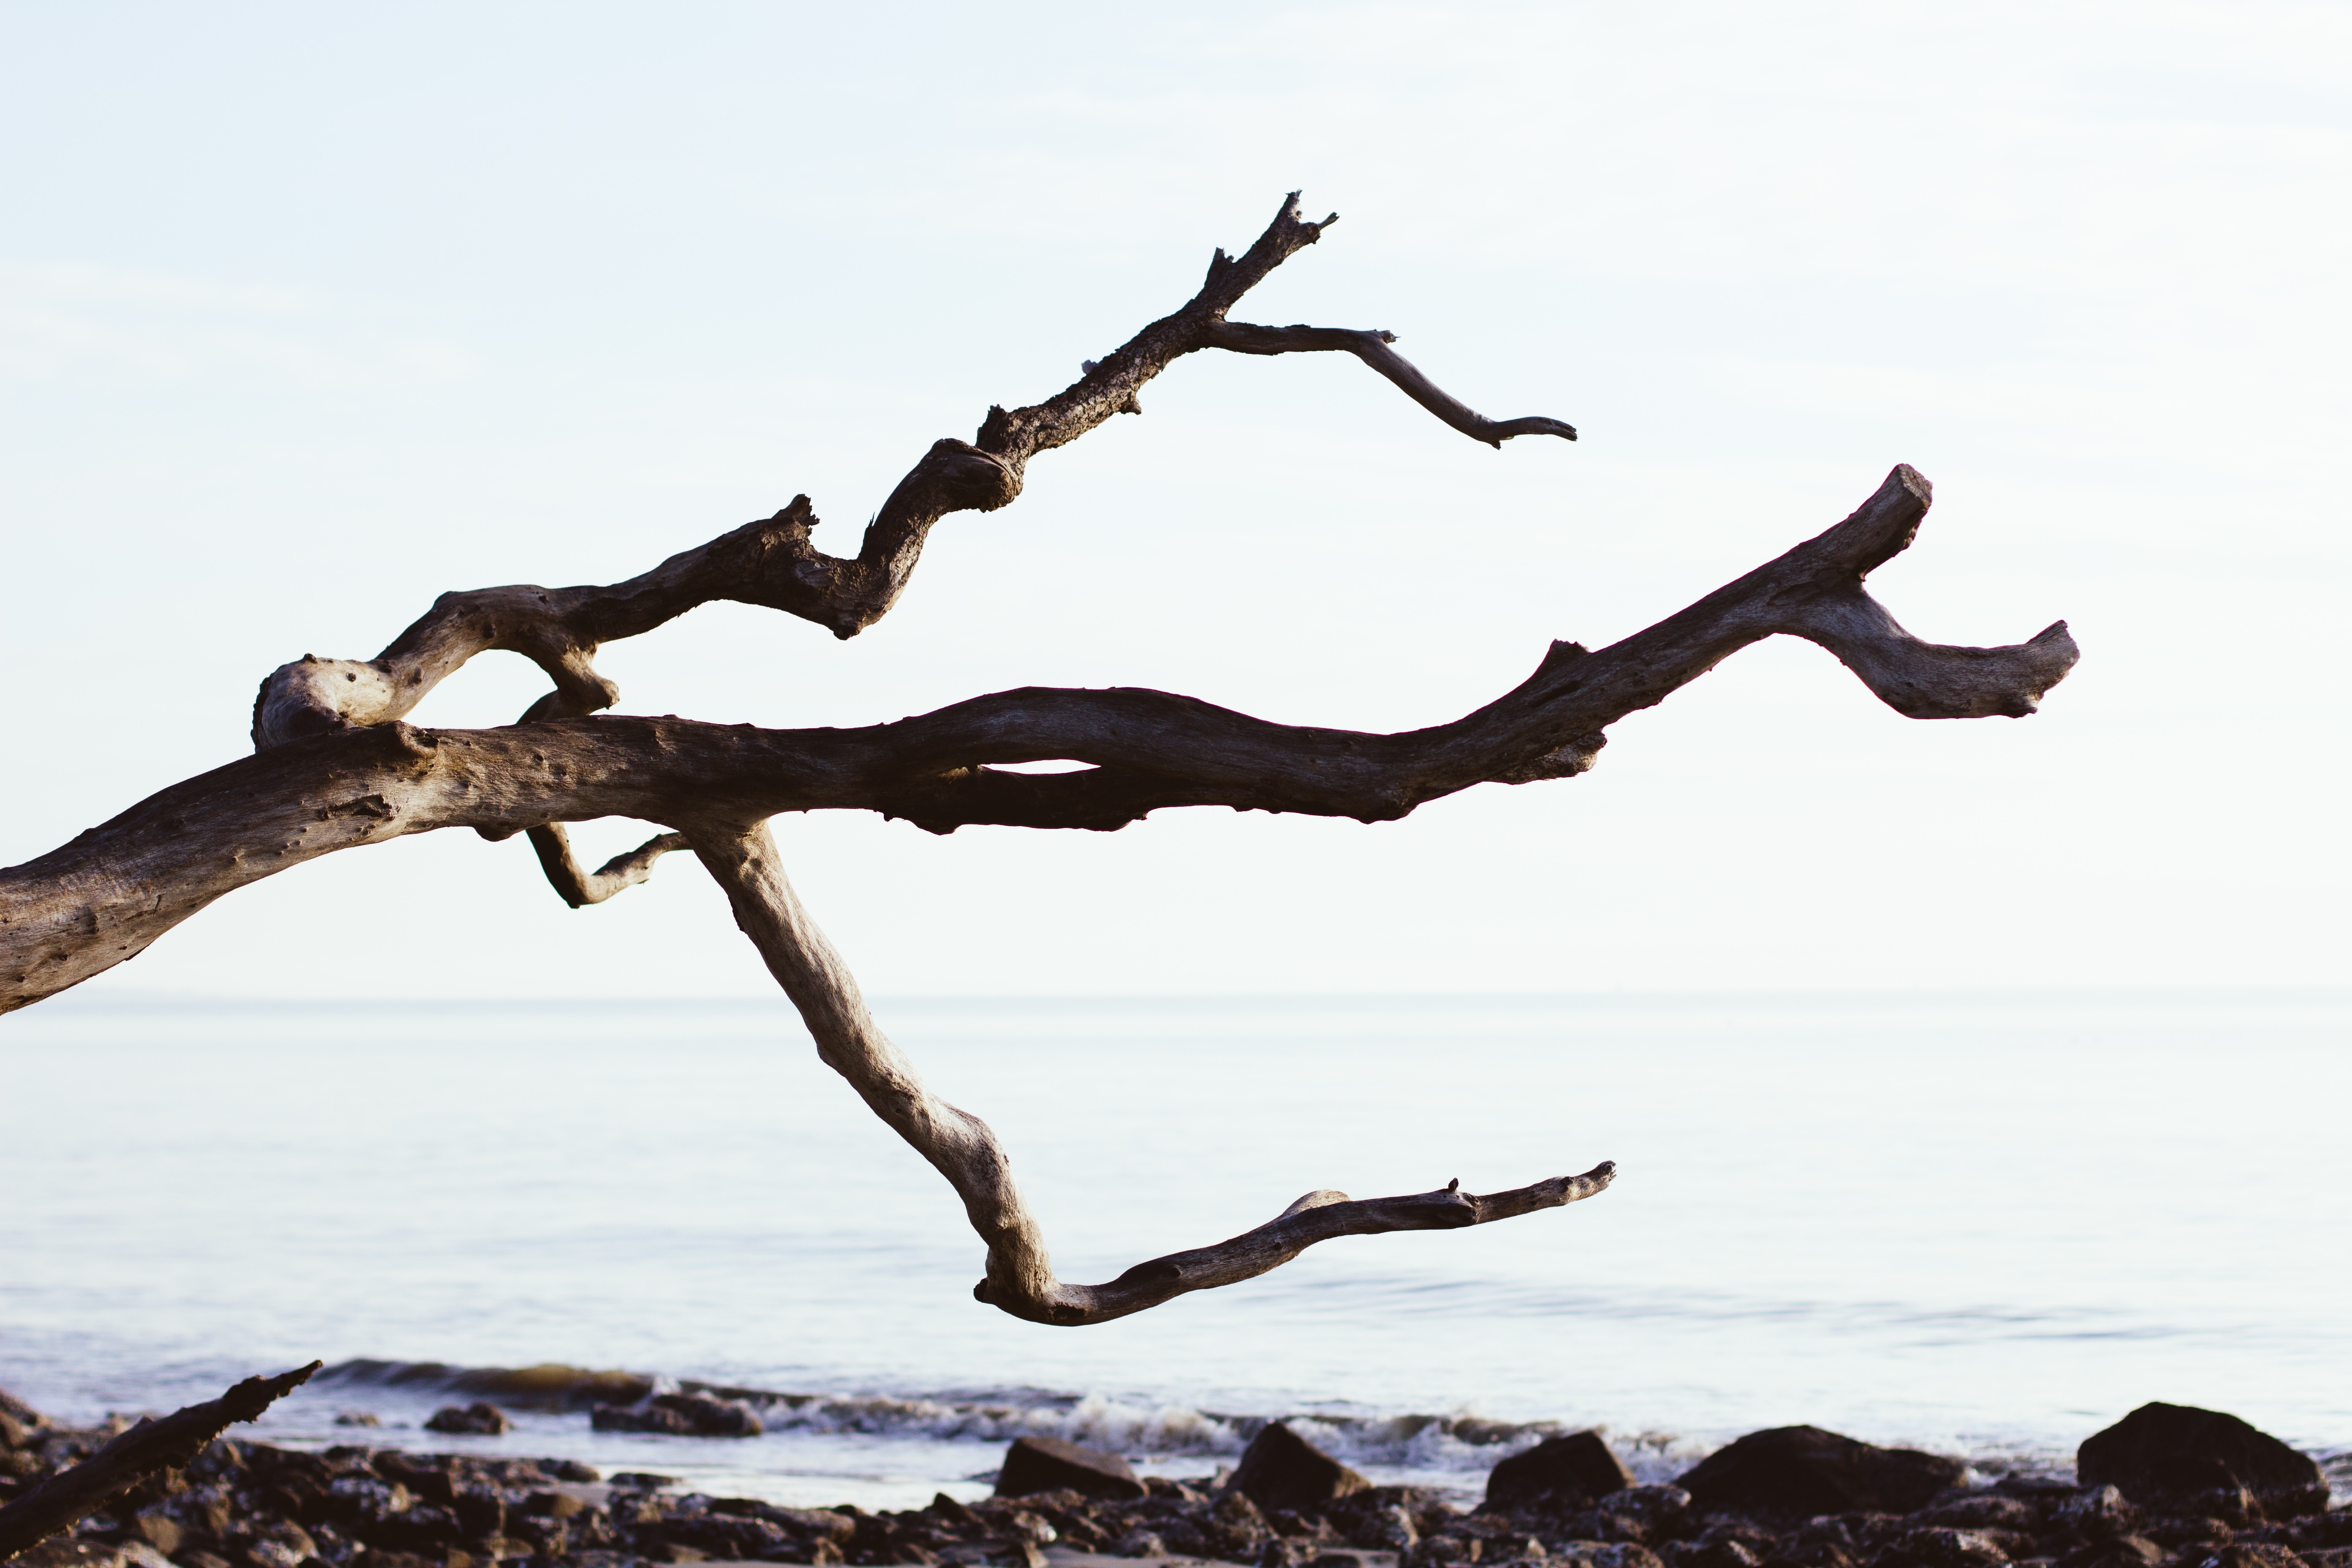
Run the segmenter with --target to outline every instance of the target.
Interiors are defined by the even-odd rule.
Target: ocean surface
[[[1667,1477],[1740,1431],[1797,1422],[1969,1455],[1982,1468],[2067,1468],[2078,1440],[2151,1398],[2228,1409],[2352,1472],[2352,993],[884,1002],[877,1011],[938,1088],[998,1130],[1069,1279],[1100,1281],[1149,1257],[1236,1234],[1318,1186],[1370,1197],[1444,1185],[1492,1191],[1616,1160],[1616,1186],[1591,1201],[1469,1231],[1335,1240],[1263,1279],[1075,1331],[1019,1323],[971,1300],[982,1256],[950,1191],[824,1068],[784,1003],[393,1003],[319,1006],[120,1001],[94,990],[0,1019],[0,1386],[69,1415],[171,1407],[249,1373],[324,1359],[331,1372],[271,1413],[259,1435],[301,1443],[352,1440],[336,1417],[373,1416],[373,1442],[574,1456],[795,1502],[902,1506],[982,1491],[1009,1436],[1040,1431],[1118,1447],[1161,1474],[1208,1473],[1279,1415],[1377,1477],[1475,1489],[1495,1459],[1553,1426],[1601,1426],[1645,1477]],[[547,1363],[761,1389],[769,1435],[736,1443],[592,1433],[585,1413],[483,1372]],[[520,1421],[502,1439],[436,1437],[421,1421],[484,1387]]]

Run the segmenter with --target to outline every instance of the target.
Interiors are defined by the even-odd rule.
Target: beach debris
[[[184,1465],[232,1424],[254,1421],[274,1402],[310,1378],[323,1364],[316,1361],[278,1376],[247,1378],[232,1386],[220,1398],[194,1405],[160,1418],[121,1422],[105,1430],[102,1443],[85,1440],[93,1435],[60,1435],[43,1418],[13,1421],[8,1445],[13,1455],[30,1444],[46,1450],[51,1439],[58,1439],[58,1461],[35,1477],[12,1465],[12,1479],[30,1481],[19,1491],[13,1484],[0,1510],[0,1562],[7,1561],[118,1501],[152,1476]]]
[[[466,1406],[446,1406],[436,1411],[424,1425],[427,1430],[446,1435],[500,1436],[509,1430],[510,1423],[505,1413],[491,1404],[478,1401]]]
[[[1092,1498],[1131,1499],[1146,1496],[1146,1489],[1123,1457],[1050,1436],[1024,1436],[1015,1439],[1008,1449],[995,1482],[995,1496],[1011,1498],[1072,1489]]]
[[[2193,1407],[2149,1402],[2079,1445],[2077,1476],[2085,1484],[2110,1483],[2133,1502],[2188,1511],[2195,1508],[2234,1523],[2244,1519],[2252,1508],[2268,1516],[2288,1517],[2325,1510],[2330,1491],[2317,1461],[2231,1415]]]
[[[1548,1438],[1499,1462],[1489,1474],[1484,1507],[1497,1511],[1521,1507],[1585,1505],[1636,1486],[1636,1478],[1598,1433],[1588,1430]]]

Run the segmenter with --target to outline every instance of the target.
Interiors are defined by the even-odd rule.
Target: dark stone
[[[1936,1505],[1920,1513],[1914,1521],[1924,1526],[1947,1526],[1962,1529],[2032,1530],[2037,1521],[2037,1511],[2031,1504],[2012,1497],[1982,1491]]]
[[[2061,1562],[2062,1568],[2152,1568],[2168,1555],[2165,1548],[2144,1536],[2120,1535],[2096,1540],[2063,1558]]]
[[[1546,1509],[1558,1511],[1591,1504],[1606,1496],[1634,1487],[1635,1478],[1597,1432],[1586,1431],[1550,1438],[1499,1462],[1489,1474],[1483,1507],[1491,1510]]]
[[[2327,1507],[2328,1489],[2316,1461],[2231,1415],[2191,1407],[2150,1402],[2083,1443],[2077,1453],[2077,1477],[2084,1485],[2113,1484],[2136,1503],[2175,1510],[2208,1492],[2242,1487],[2253,1493],[2264,1510],[2281,1518],[2319,1512]]]
[[[1369,1489],[1369,1479],[1306,1442],[1284,1423],[1275,1422],[1261,1430],[1247,1447],[1232,1478],[1232,1488],[1262,1508],[1286,1508],[1299,1511],[1318,1510],[1336,1500]]]
[[[2234,1543],[2221,1548],[2198,1568],[2305,1568],[2303,1559],[2284,1546],[2268,1543]]]
[[[745,1559],[779,1555],[798,1543],[782,1528],[767,1520],[732,1515],[709,1514],[669,1519],[657,1527],[659,1537],[669,1543],[698,1549],[713,1558]]]
[[[1092,1498],[1129,1500],[1145,1497],[1146,1489],[1123,1457],[1052,1437],[1024,1436],[1014,1440],[1006,1451],[993,1490],[998,1497],[1020,1497],[1068,1489]]]
[[[634,1471],[615,1472],[609,1479],[614,1487],[627,1489],[656,1490],[677,1484],[678,1478],[646,1472]]]
[[[1999,1568],[2011,1561],[2008,1551],[1983,1532],[1944,1526],[1929,1526],[1906,1531],[1896,1545],[1904,1556],[1932,1568]]]
[[[426,1430],[451,1435],[499,1436],[508,1432],[510,1424],[503,1412],[487,1402],[477,1402],[466,1407],[449,1406],[439,1410],[425,1423]]]
[[[1684,1516],[1691,1507],[1691,1494],[1675,1485],[1634,1485],[1601,1497],[1596,1504],[1596,1512],[1601,1516],[1636,1521],[1647,1532],[1655,1533]]]
[[[2324,1550],[2352,1547],[2352,1508],[2333,1510],[2296,1521],[2288,1532],[2292,1544],[2302,1550]]]
[[[1758,1568],[1763,1559],[1752,1546],[1738,1541],[1726,1539],[1696,1546],[1678,1558],[1678,1568]]]
[[[739,1402],[700,1394],[666,1394],[656,1395],[641,1408],[600,1404],[592,1410],[592,1426],[597,1430],[615,1430],[709,1437],[747,1437],[760,1436],[765,1428],[756,1414]]]
[[[1864,1511],[1909,1512],[1924,1506],[1966,1474],[1963,1461],[1914,1450],[1882,1448],[1811,1426],[1791,1426],[1752,1433],[1718,1450],[1676,1480],[1700,1508],[1799,1515]]]
[[[161,1511],[150,1511],[137,1516],[130,1522],[129,1532],[131,1538],[144,1542],[167,1557],[175,1557],[186,1547],[192,1544],[189,1538],[191,1532],[178,1521]]]

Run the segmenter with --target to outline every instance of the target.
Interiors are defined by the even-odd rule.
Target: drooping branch
[[[2063,622],[2010,648],[1948,647],[1916,640],[1863,591],[1863,576],[1909,544],[1930,500],[1927,480],[1901,466],[1851,518],[1654,626],[1597,652],[1557,642],[1526,682],[1465,717],[1433,728],[1387,735],[1267,722],[1194,699],[1146,689],[1019,689],[971,700],[918,718],[861,729],[772,731],[651,718],[566,717],[489,731],[425,731],[400,722],[290,742],[168,788],[50,854],[0,873],[0,1011],[42,999],[131,957],[214,899],[331,851],[441,827],[467,826],[501,836],[556,823],[621,815],[675,827],[690,821],[751,821],[787,810],[872,809],[941,832],[970,823],[1109,830],[1164,807],[1203,805],[1387,821],[1475,784],[1569,777],[1590,766],[1610,723],[1657,702],[1741,647],[1773,634],[1800,636],[1828,647],[1896,710],[1919,719],[2029,714],[2078,657]],[[1033,775],[990,765],[1058,759],[1095,764],[1082,771]]]
[[[930,529],[951,511],[999,510],[1019,496],[1030,458],[1075,440],[1119,412],[1140,413],[1139,390],[1177,358],[1213,346],[1256,353],[1347,346],[1453,426],[1488,442],[1537,429],[1574,438],[1573,428],[1549,419],[1488,423],[1442,392],[1384,345],[1263,339],[1316,329],[1228,328],[1223,316],[1255,285],[1338,219],[1303,221],[1293,192],[1258,240],[1237,259],[1218,249],[1202,288],[1191,300],[1087,368],[1080,380],[1043,403],[1011,411],[992,406],[972,441],[939,440],[899,482],[867,527],[856,556],[835,557],[816,550],[810,536],[819,521],[804,494],[770,518],[747,524],[618,584],[553,589],[523,584],[446,594],[372,661],[305,657],[271,673],[257,695],[251,733],[257,752],[308,736],[387,724],[404,718],[441,680],[478,653],[505,649],[533,659],[576,713],[600,711],[617,700],[618,689],[593,668],[600,645],[643,634],[704,603],[729,600],[780,610],[851,637],[889,611],[912,574]]]
[[[254,1421],[274,1402],[308,1380],[323,1363],[317,1362],[277,1376],[247,1378],[230,1388],[221,1398],[191,1405],[162,1418],[143,1420],[116,1436],[88,1460],[50,1476],[0,1509],[0,1561],[5,1561],[100,1510],[145,1478],[162,1470],[183,1467],[231,1424]]]
[[[665,855],[689,847],[682,835],[664,833],[610,860],[593,873],[584,871],[574,858],[565,827],[559,822],[529,828],[529,840],[549,881],[564,901],[573,909],[598,903],[650,878],[656,861]]]
[[[1503,441],[1523,435],[1551,435],[1576,441],[1574,426],[1545,416],[1527,416],[1503,421],[1489,420],[1450,395],[1391,347],[1396,334],[1386,331],[1320,328],[1300,325],[1279,328],[1220,321],[1209,330],[1210,345],[1241,353],[1268,355],[1302,352],[1344,352],[1353,353],[1453,428],[1499,449]]]
[[[788,883],[765,822],[691,824],[687,833],[698,856],[726,891],[737,921],[806,1024],[824,1062],[846,1079],[872,1110],[943,1175],[963,1202],[969,1221],[987,1247],[986,1271],[973,1296],[1017,1318],[1058,1326],[1094,1324],[1141,1311],[1188,1292],[1236,1283],[1279,1267],[1318,1240],[1402,1230],[1457,1228],[1561,1205],[1602,1191],[1613,1177],[1613,1164],[1484,1197],[1460,1192],[1457,1183],[1428,1194],[1357,1202],[1331,1190],[1309,1193],[1270,1222],[1224,1242],[1139,1263],[1106,1284],[1084,1287],[1056,1280],[1040,1226],[1020,1195],[1006,1153],[984,1121],[929,1092],[902,1052],[877,1027],[848,968],[814,923]]]

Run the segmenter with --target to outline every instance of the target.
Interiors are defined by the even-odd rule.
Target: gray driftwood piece
[[[1606,1187],[1613,1166],[1477,1197],[1458,1189],[1361,1202],[1319,1191],[1240,1237],[1147,1262],[1098,1287],[1059,1283],[993,1134],[980,1120],[931,1096],[867,1014],[850,973],[791,892],[764,823],[780,811],[867,809],[944,834],[968,823],[1111,831],[1162,808],[1199,805],[1388,821],[1474,784],[1570,778],[1591,767],[1612,722],[1659,701],[1750,642],[1787,634],[1826,647],[1898,713],[1919,719],[2028,715],[2078,657],[2063,621],[2014,647],[1944,647],[1916,639],[1864,589],[1867,574],[1909,545],[1931,501],[1927,479],[1899,465],[1851,517],[1654,626],[1598,651],[1554,641],[1526,681],[1454,722],[1391,735],[1272,723],[1184,696],[1139,689],[1010,689],[898,721],[856,729],[776,730],[604,714],[618,692],[593,666],[601,644],[649,631],[699,604],[726,599],[778,608],[849,637],[887,613],[909,578],[929,529],[950,511],[999,509],[1019,496],[1029,459],[1139,405],[1141,386],[1186,353],[1352,353],[1452,427],[1495,447],[1520,434],[1576,438],[1571,426],[1543,416],[1489,421],[1441,390],[1375,331],[1234,323],[1226,315],[1245,291],[1337,220],[1303,221],[1294,195],[1239,258],[1217,251],[1201,291],[1036,406],[991,409],[972,441],[938,441],[890,494],[851,558],[817,552],[808,497],[614,586],[510,586],[446,594],[372,661],[302,658],[266,679],[254,706],[254,755],[163,790],[50,854],[0,872],[0,1012],[32,1004],[122,963],[220,896],[327,853],[438,828],[468,827],[492,840],[527,833],[553,889],[573,908],[599,902],[646,879],[667,852],[694,850],[836,1071],[955,1187],[989,1252],[978,1298],[1016,1316],[1059,1325],[1101,1321],[1276,1268],[1307,1246],[1337,1236],[1467,1226],[1571,1202]],[[404,718],[439,680],[491,648],[521,652],[540,664],[555,687],[511,727],[477,731],[419,729]],[[576,863],[562,825],[604,816],[637,817],[667,830],[592,873]],[[1037,775],[1001,766],[1054,759],[1089,766]]]
[[[316,1361],[289,1373],[244,1379],[216,1399],[188,1406],[163,1417],[144,1419],[116,1436],[87,1460],[47,1478],[34,1489],[0,1508],[0,1561],[5,1561],[100,1510],[141,1480],[159,1471],[183,1467],[231,1424],[254,1421],[274,1402],[309,1379],[323,1364]]]

